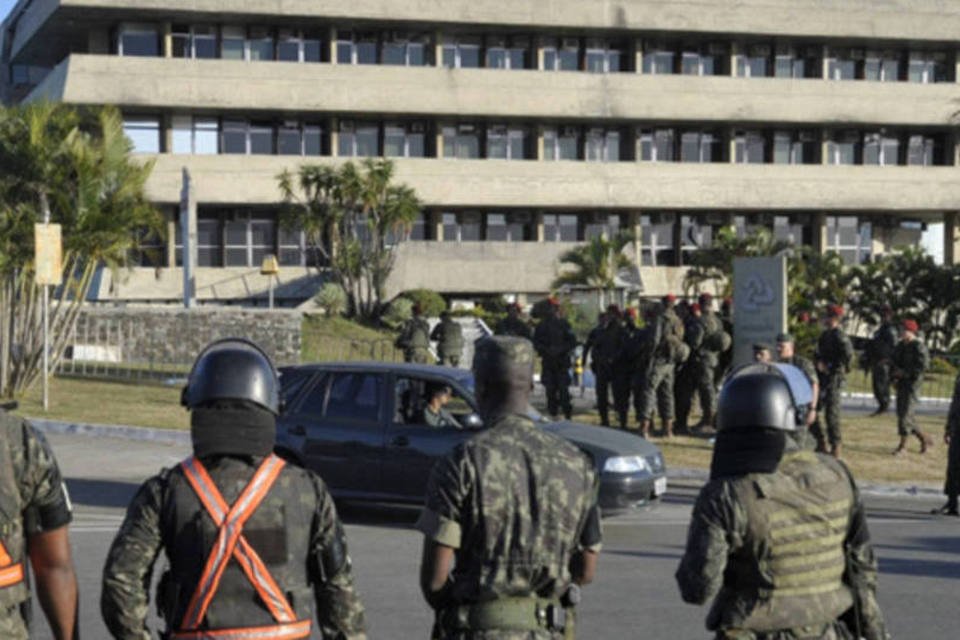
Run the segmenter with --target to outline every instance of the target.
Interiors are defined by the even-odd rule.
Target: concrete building
[[[628,230],[639,238],[632,250],[647,295],[679,290],[685,262],[725,225],[744,233],[760,225],[796,243],[839,252],[852,263],[918,240],[923,224],[945,222],[944,260],[960,260],[960,149],[952,117],[960,108],[960,4],[931,0],[721,0],[716,2],[639,0],[454,0],[411,2],[383,0],[20,0],[6,21],[1,35],[5,101],[52,99],[73,104],[119,104],[136,151],[157,161],[148,192],[170,217],[170,239],[121,282],[103,278],[102,299],[177,300],[181,281],[175,221],[182,167],[190,168],[199,202],[200,299],[249,303],[266,295],[258,264],[265,254],[276,253],[284,267],[279,297],[293,302],[310,294],[309,252],[302,235],[278,227],[278,173],[305,163],[340,163],[346,158],[385,155],[395,159],[399,179],[414,187],[426,206],[408,241],[400,243],[391,291],[423,286],[453,295],[546,293],[563,251],[594,236]]]

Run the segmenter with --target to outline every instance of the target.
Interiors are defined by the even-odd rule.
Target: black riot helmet
[[[181,404],[191,410],[218,401],[236,401],[252,403],[268,411],[276,417],[280,412],[279,383],[277,372],[266,353],[254,342],[241,338],[228,338],[213,342],[204,349],[195,361],[181,397]]]
[[[746,429],[772,429],[791,432],[804,425],[812,400],[812,389],[803,372],[794,366],[778,363],[753,363],[738,368],[729,375],[720,392],[718,400],[717,423],[718,432]]]

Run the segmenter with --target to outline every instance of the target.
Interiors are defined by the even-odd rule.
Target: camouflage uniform
[[[599,516],[596,504],[596,475],[592,463],[571,444],[540,429],[525,416],[507,415],[494,420],[490,428],[463,444],[435,465],[428,483],[424,510],[416,527],[435,542],[455,549],[455,567],[441,602],[436,603],[437,621],[434,637],[461,640],[559,640],[564,634],[541,625],[527,630],[497,630],[495,622],[479,628],[470,625],[465,619],[496,607],[557,603],[572,581],[569,565],[573,554],[582,549],[599,551],[601,540]]]
[[[584,348],[584,360],[592,353],[591,369],[595,375],[597,408],[603,425],[610,426],[609,413],[609,396],[612,389],[614,398],[614,407],[621,425],[625,425],[628,399],[624,397],[624,387],[616,383],[616,368],[622,358],[628,336],[619,318],[613,318],[593,329]]]
[[[402,350],[405,362],[421,364],[427,364],[431,363],[430,344],[430,329],[428,323],[421,316],[415,316],[407,321],[403,326],[400,333],[395,342],[395,346]]]
[[[677,347],[682,340],[683,330],[677,331],[675,324],[666,312],[653,322],[652,333],[647,336],[647,340],[653,340],[651,359],[637,399],[637,411],[640,422],[652,419],[655,404],[660,418],[665,421],[673,421],[675,413],[674,382]],[[659,323],[659,329],[655,326]]]
[[[918,337],[911,341],[901,340],[894,349],[891,360],[896,389],[896,406],[898,435],[903,436],[918,432],[914,411],[924,373],[928,367],[930,359],[928,350]]]
[[[945,433],[950,435],[947,458],[947,468],[944,492],[948,497],[952,496],[955,500],[960,493],[960,374],[957,375],[945,429]]]
[[[840,412],[841,394],[853,352],[852,344],[840,327],[823,331],[818,339],[817,360],[825,370],[819,371],[820,397],[818,404],[818,416],[811,428],[819,449],[824,449],[827,441],[832,447],[842,442],[840,426]],[[826,434],[824,434],[823,421],[826,425]]]
[[[703,418],[700,425],[706,425],[710,423],[716,408],[715,374],[718,364],[720,351],[716,346],[722,341],[723,325],[714,313],[704,313],[700,318],[691,315],[685,326],[684,340],[691,350],[690,357],[678,372],[676,400],[677,404],[676,410],[678,426],[682,431],[686,426],[694,395],[698,396]]]
[[[27,422],[0,409],[0,508],[0,538],[9,555],[12,564],[26,564],[26,545],[28,537],[67,526],[71,521],[72,517],[64,484],[55,459],[44,437]],[[12,640],[26,640],[29,636],[30,589],[26,579],[0,590],[0,637]]]
[[[430,334],[430,339],[438,343],[437,351],[439,364],[455,367],[459,366],[464,344],[462,326],[452,318],[447,316],[442,318]]]
[[[158,587],[157,603],[169,632],[178,630],[203,569],[203,562],[213,547],[219,530],[188,483],[182,465],[148,479],[137,492],[109,552],[104,570],[101,609],[107,627],[116,638],[148,640],[151,636],[145,624],[150,604],[148,593],[153,566],[161,548],[165,551],[169,567]],[[365,638],[363,608],[354,587],[344,533],[332,500],[318,475],[293,465],[286,465],[258,508],[245,524],[242,532],[286,594],[299,620],[318,620],[322,638]],[[239,568],[236,560],[229,560],[220,590],[214,594],[205,619],[208,628],[265,626],[274,620]],[[253,475],[263,458],[209,456],[202,461],[226,502],[232,505]]]
[[[511,317],[509,315],[496,324],[494,331],[495,335],[500,336],[508,336],[521,337],[530,340],[532,337],[532,332],[528,324],[518,317]]]
[[[869,347],[873,393],[878,405],[878,412],[884,412],[888,409],[890,401],[891,369],[891,360],[897,341],[897,331],[893,323],[883,322],[873,335]]]
[[[546,390],[548,413],[553,417],[561,412],[568,419],[573,415],[569,387],[571,382],[569,372],[572,354],[576,346],[576,339],[569,324],[565,319],[553,315],[549,315],[538,324],[534,333],[533,344],[541,359],[541,381]]]
[[[705,624],[718,638],[752,640],[832,639],[846,637],[843,625],[869,640],[883,640],[887,637],[876,597],[877,564],[869,539],[864,509],[850,472],[838,460],[789,446],[774,473],[751,473],[714,478],[701,490],[692,515],[686,549],[676,574],[683,600],[698,605],[714,599]]]

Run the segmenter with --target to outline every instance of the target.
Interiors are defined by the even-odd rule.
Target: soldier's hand
[[[951,436],[949,432],[945,432],[943,438],[945,445],[949,446],[949,445],[951,441]]]

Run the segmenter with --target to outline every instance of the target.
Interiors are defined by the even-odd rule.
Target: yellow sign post
[[[273,309],[274,303],[274,280],[279,273],[279,265],[276,256],[271,254],[264,257],[261,267],[260,274],[268,277],[268,296],[269,294],[268,308]]]
[[[42,303],[43,345],[43,354],[42,363],[43,369],[42,382],[43,390],[42,399],[43,409],[46,413],[49,409],[49,286],[59,286],[62,282],[62,242],[61,225],[49,223],[49,212],[45,205],[45,222],[41,224],[35,224],[35,284],[43,288]]]

